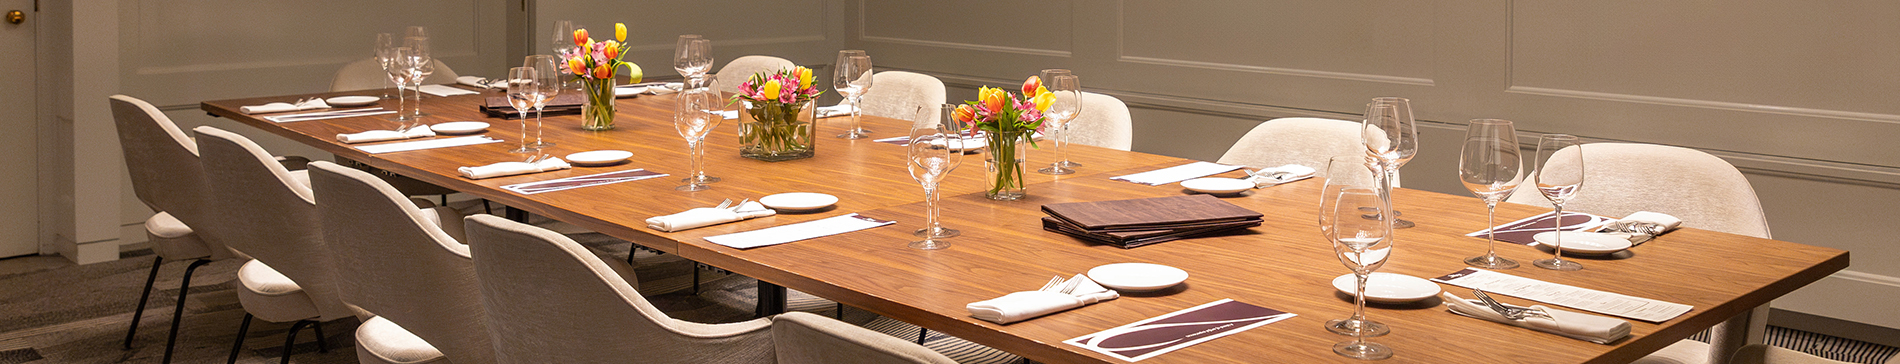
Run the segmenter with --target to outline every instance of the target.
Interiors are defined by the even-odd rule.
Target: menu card
[[[1532,237],[1539,233],[1553,231],[1558,219],[1554,217],[1554,211],[1507,223],[1496,227],[1496,240],[1506,242],[1532,246],[1538,245]],[[1588,231],[1615,220],[1610,218],[1586,213],[1574,212],[1565,212],[1562,219],[1564,231]],[[1482,238],[1487,236],[1489,229],[1465,234],[1468,236]]]
[[[666,174],[639,169],[628,170],[565,178],[501,186],[502,189],[522,194],[533,194],[617,183],[668,176]]]
[[[893,224],[892,220],[882,220],[863,216],[855,213],[823,219],[737,233],[704,237],[707,241],[739,249],[745,249],[786,243],[867,229]]]
[[[1227,299],[1217,301],[1068,340],[1063,342],[1126,361],[1135,362],[1200,343],[1290,318],[1297,315]]]
[[[1114,177],[1110,179],[1153,186],[1158,186],[1230,171],[1242,168],[1238,165],[1227,165],[1201,161],[1152,171]]]
[[[1588,289],[1547,282],[1474,268],[1466,268],[1460,271],[1433,279],[1438,282],[1496,293],[1598,313],[1658,323],[1672,319],[1692,310],[1693,306]]]
[[[502,142],[502,140],[496,139],[483,135],[473,136],[423,140],[415,141],[359,146],[354,147],[367,153],[374,154],[459,146],[473,145]]]
[[[379,107],[369,108],[316,112],[273,116],[263,117],[263,119],[276,123],[281,123],[355,117],[391,114],[397,113],[396,111],[386,110]]]

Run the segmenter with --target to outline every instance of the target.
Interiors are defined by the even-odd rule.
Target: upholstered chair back
[[[1219,163],[1244,165],[1254,168],[1265,168],[1291,164],[1314,167],[1323,178],[1329,159],[1334,156],[1367,154],[1361,136],[1360,123],[1351,121],[1308,117],[1290,117],[1269,120],[1261,123],[1244,135],[1219,159]]]
[[[939,117],[939,106],[946,102],[946,86],[937,78],[923,74],[901,71],[886,71],[873,74],[873,87],[865,93],[861,103],[864,115],[868,115],[912,121],[914,125],[930,125],[936,123]],[[887,134],[897,135],[906,131],[895,131]]]
[[[199,152],[214,208],[214,216],[224,241],[235,249],[249,255],[292,280],[310,296],[319,315],[317,321],[327,321],[355,315],[341,300],[335,282],[334,265],[321,234],[321,227],[312,190],[255,143],[243,136],[209,126],[195,128]]]
[[[1683,226],[1770,239],[1770,231],[1759,201],[1751,185],[1739,170],[1720,158],[1694,149],[1650,144],[1616,143],[1591,143],[1582,145],[1584,181],[1576,196],[1565,204],[1565,210],[1589,213],[1618,219],[1638,211],[1660,212],[1683,219]],[[1507,201],[1540,206],[1552,206],[1537,191],[1532,172],[1527,172],[1525,181]],[[1534,169],[1533,153],[1525,153],[1528,170]]]
[[[777,57],[760,55],[749,55],[737,58],[729,62],[716,73],[716,79],[714,85],[714,90],[724,92],[737,92],[738,86],[754,74],[761,72],[774,71],[791,68],[796,66],[792,61]],[[813,84],[829,84],[831,77],[826,74],[820,74],[814,72]],[[829,89],[827,86],[820,89]]]
[[[1070,124],[1067,129],[1069,134],[1064,137],[1073,143],[1120,150],[1131,150],[1133,136],[1132,121],[1129,109],[1121,100],[1112,96],[1084,91],[1082,95],[1082,111]],[[1058,92],[1058,97],[1065,98],[1070,96]]]
[[[381,67],[375,57],[352,62],[339,69],[333,77],[330,89],[332,92],[377,89],[395,87],[390,82],[387,74]],[[446,64],[438,59],[431,62],[436,70],[422,82],[426,85],[455,83],[459,75]]]
[[[153,210],[168,214],[191,228],[207,249],[203,252],[160,252],[162,256],[207,256],[213,260],[234,257],[234,253],[223,245],[216,236],[203,168],[199,161],[196,142],[154,106],[142,100],[124,95],[113,95],[109,99],[130,178],[137,197]]]

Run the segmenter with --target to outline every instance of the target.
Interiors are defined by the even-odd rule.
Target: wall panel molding
[[[858,38],[864,41],[911,45],[917,46],[987,52],[1009,53],[1041,56],[1064,57],[1070,57],[1073,53],[1068,51],[1024,48],[966,43],[938,41],[899,38],[893,37],[871,36],[862,36]]]
[[[1875,122],[1886,124],[1900,124],[1900,115],[1805,108],[1703,100],[1572,90],[1523,86],[1511,86],[1504,92],[1519,94],[1645,104],[1686,107],[1715,110],[1736,111],[1806,117]]]
[[[1259,66],[1146,57],[1132,56],[1120,56],[1117,61],[1132,63],[1166,66],[1196,68],[1225,71],[1319,78],[1418,86],[1435,86],[1434,79],[1424,78],[1338,72]]]

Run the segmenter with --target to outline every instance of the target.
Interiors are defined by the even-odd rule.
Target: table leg
[[[780,314],[784,312],[786,303],[787,293],[786,288],[778,285],[760,280],[757,285],[757,298],[756,316],[762,317]]]
[[[505,218],[510,220],[526,224],[528,220],[528,213],[524,210],[509,206],[504,208]]]

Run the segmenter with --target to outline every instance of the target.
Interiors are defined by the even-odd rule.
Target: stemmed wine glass
[[[391,120],[405,125],[412,120],[413,116],[408,113],[408,107],[407,103],[408,97],[404,96],[404,91],[410,84],[410,79],[414,78],[415,59],[413,49],[406,47],[393,47],[388,52],[389,58],[385,69],[390,81],[397,86],[398,109],[396,115]]]
[[[947,174],[959,166],[966,147],[967,139],[962,136],[961,132],[969,128],[955,117],[956,104],[943,104],[936,107],[926,106],[919,107],[917,120],[930,120],[932,116],[928,113],[935,113],[938,121],[934,126],[936,133],[929,136],[935,138],[929,147],[934,148],[941,146],[946,150],[944,163],[948,163],[942,173]],[[933,238],[946,238],[960,235],[960,231],[942,226],[940,219],[936,218],[937,212],[935,205],[941,196],[931,187],[926,187],[928,202],[931,206],[930,218],[925,227],[914,232],[915,236]],[[912,143],[918,143],[918,129],[928,128],[933,126],[928,124],[922,127],[914,127],[911,135]],[[913,175],[917,171],[916,166],[912,166]]]
[[[521,146],[509,153],[526,154],[536,153],[540,150],[530,145],[526,128],[527,124],[526,113],[538,104],[543,104],[545,96],[541,92],[537,70],[530,67],[517,67],[509,69],[506,81],[509,104],[519,112],[521,123]]]
[[[716,92],[704,87],[686,89],[676,99],[674,124],[678,132],[686,141],[690,149],[691,174],[682,180],[686,185],[677,186],[675,190],[686,191],[699,191],[709,189],[706,183],[718,181],[715,177],[706,176],[703,167],[703,142],[708,133],[716,127],[724,119],[716,114],[716,103],[718,99]]]
[[[1553,258],[1534,260],[1533,265],[1542,268],[1563,271],[1571,271],[1583,269],[1579,263],[1561,259],[1562,246],[1563,208],[1564,203],[1574,198],[1584,180],[1583,157],[1580,143],[1577,137],[1565,134],[1545,134],[1540,137],[1536,158],[1535,182],[1540,193],[1554,205],[1556,229],[1555,240],[1553,247]]]
[[[1460,179],[1466,188],[1486,202],[1488,214],[1488,226],[1495,227],[1495,209],[1499,201],[1507,199],[1523,181],[1524,175],[1521,154],[1512,121],[1496,119],[1476,119],[1470,121],[1461,150],[1459,165]],[[1488,249],[1485,255],[1466,258],[1463,262],[1474,267],[1497,269],[1511,269],[1520,266],[1516,261],[1497,256],[1495,249],[1495,232],[1487,230]]]
[[[1389,257],[1392,249],[1391,214],[1378,214],[1379,220],[1365,219],[1361,209],[1366,208],[1382,209],[1390,203],[1375,185],[1364,157],[1333,157],[1328,164],[1328,178],[1321,197],[1320,225],[1323,235],[1330,241],[1339,260],[1352,270],[1356,279],[1355,300],[1355,311],[1353,319],[1328,321],[1328,329],[1338,332],[1337,327],[1343,326],[1352,327],[1354,319],[1363,325],[1376,325],[1379,332],[1386,332],[1383,326],[1364,320],[1365,290],[1369,275],[1380,268]],[[1364,340],[1372,333],[1369,327],[1359,327],[1351,332],[1355,339],[1333,345],[1333,351],[1343,356],[1365,360],[1388,359],[1393,353],[1389,347]]]
[[[1375,214],[1384,207],[1378,196],[1378,177],[1372,160],[1365,156],[1336,156],[1329,159],[1325,172],[1326,182],[1322,189],[1320,221],[1322,233],[1338,247],[1336,239],[1341,235],[1334,227],[1346,223],[1369,224],[1383,224],[1384,214]],[[1357,301],[1353,316],[1345,319],[1329,320],[1325,326],[1330,332],[1346,335],[1361,335],[1370,337],[1386,335],[1390,331],[1386,325],[1365,319],[1362,298]],[[1341,204],[1340,196],[1346,192],[1374,194],[1369,202],[1354,200],[1349,204]],[[1360,260],[1345,261],[1346,256],[1341,255],[1342,260],[1350,267]],[[1345,231],[1344,236],[1351,237],[1357,231]],[[1365,275],[1360,275],[1360,281],[1362,293]],[[1382,227],[1355,227],[1362,230]],[[1359,211],[1335,211],[1340,209],[1356,209]],[[1390,247],[1390,239],[1386,239],[1385,247]],[[1370,209],[1374,214],[1366,214],[1364,210]],[[1354,221],[1343,222],[1337,221],[1349,219]],[[1382,263],[1383,255],[1378,256]],[[1378,235],[1385,238],[1390,235]]]
[[[534,104],[536,115],[534,130],[534,142],[529,145],[537,149],[544,149],[556,145],[553,143],[544,141],[542,137],[543,133],[542,114],[546,104],[561,92],[562,78],[561,66],[562,62],[557,56],[549,55],[531,55],[524,60],[524,67],[533,68],[536,72],[536,79],[541,95],[540,101]]]
[[[432,75],[434,71],[432,55],[428,38],[415,36],[405,37],[403,46],[412,50],[412,68],[410,72],[413,77],[409,80],[412,87],[416,90],[415,97],[416,104],[410,121],[419,124],[421,117],[426,115],[421,110],[421,102],[422,98],[419,89],[427,78]],[[411,27],[412,33],[419,32],[420,27]]]
[[[578,51],[572,37],[576,28],[572,20],[559,20],[554,23],[555,27],[552,37],[552,50],[557,57],[558,65],[565,66],[565,59],[575,56]],[[560,83],[559,87],[564,90],[578,89],[578,85],[570,82],[567,77],[560,77]]]
[[[836,136],[845,139],[856,139],[867,138],[870,131],[860,128],[861,104],[862,97],[872,86],[873,78],[871,59],[861,50],[844,50],[839,53],[834,81],[834,89],[842,96],[849,100],[852,106],[852,116],[850,126],[846,133]]]
[[[388,33],[378,33],[375,38],[374,43],[374,53],[379,65],[385,73],[390,72],[392,57],[390,53],[395,47],[392,34]],[[387,91],[387,86],[380,98],[387,99],[392,97]],[[386,78],[385,81],[393,82]]]
[[[1414,118],[1407,99],[1394,97],[1379,97],[1368,104],[1362,127],[1364,143],[1370,155],[1376,160],[1383,174],[1380,186],[1382,192],[1390,194],[1399,177],[1399,169],[1417,153],[1417,137]],[[1395,216],[1393,220],[1394,228],[1401,229],[1415,226],[1412,222],[1397,218],[1399,212],[1387,205],[1385,211],[1392,211]]]
[[[1053,122],[1052,128],[1047,129],[1054,132],[1057,161],[1050,166],[1037,170],[1040,174],[1062,175],[1076,173],[1072,167],[1080,167],[1081,164],[1069,161],[1066,157],[1066,145],[1070,144],[1068,128],[1069,122],[1079,116],[1082,101],[1079,86],[1079,78],[1066,69],[1050,69],[1042,71],[1040,78],[1047,89],[1056,93],[1056,100],[1045,114],[1045,122]]]
[[[926,229],[939,228],[938,184],[942,178],[959,164],[955,160],[961,158],[961,153],[952,151],[954,145],[960,146],[962,138],[958,130],[944,130],[946,124],[931,124],[913,125],[908,138],[908,159],[906,165],[911,174],[924,188],[927,211]],[[922,234],[923,240],[911,242],[908,247],[924,250],[935,250],[949,247],[950,243],[940,240],[933,234]],[[948,113],[954,113],[954,105],[944,105],[949,109]]]
[[[710,41],[697,34],[680,35],[676,45],[675,57],[675,68],[686,80],[684,87],[700,87],[705,84],[704,77],[709,71],[714,59],[710,52]]]

